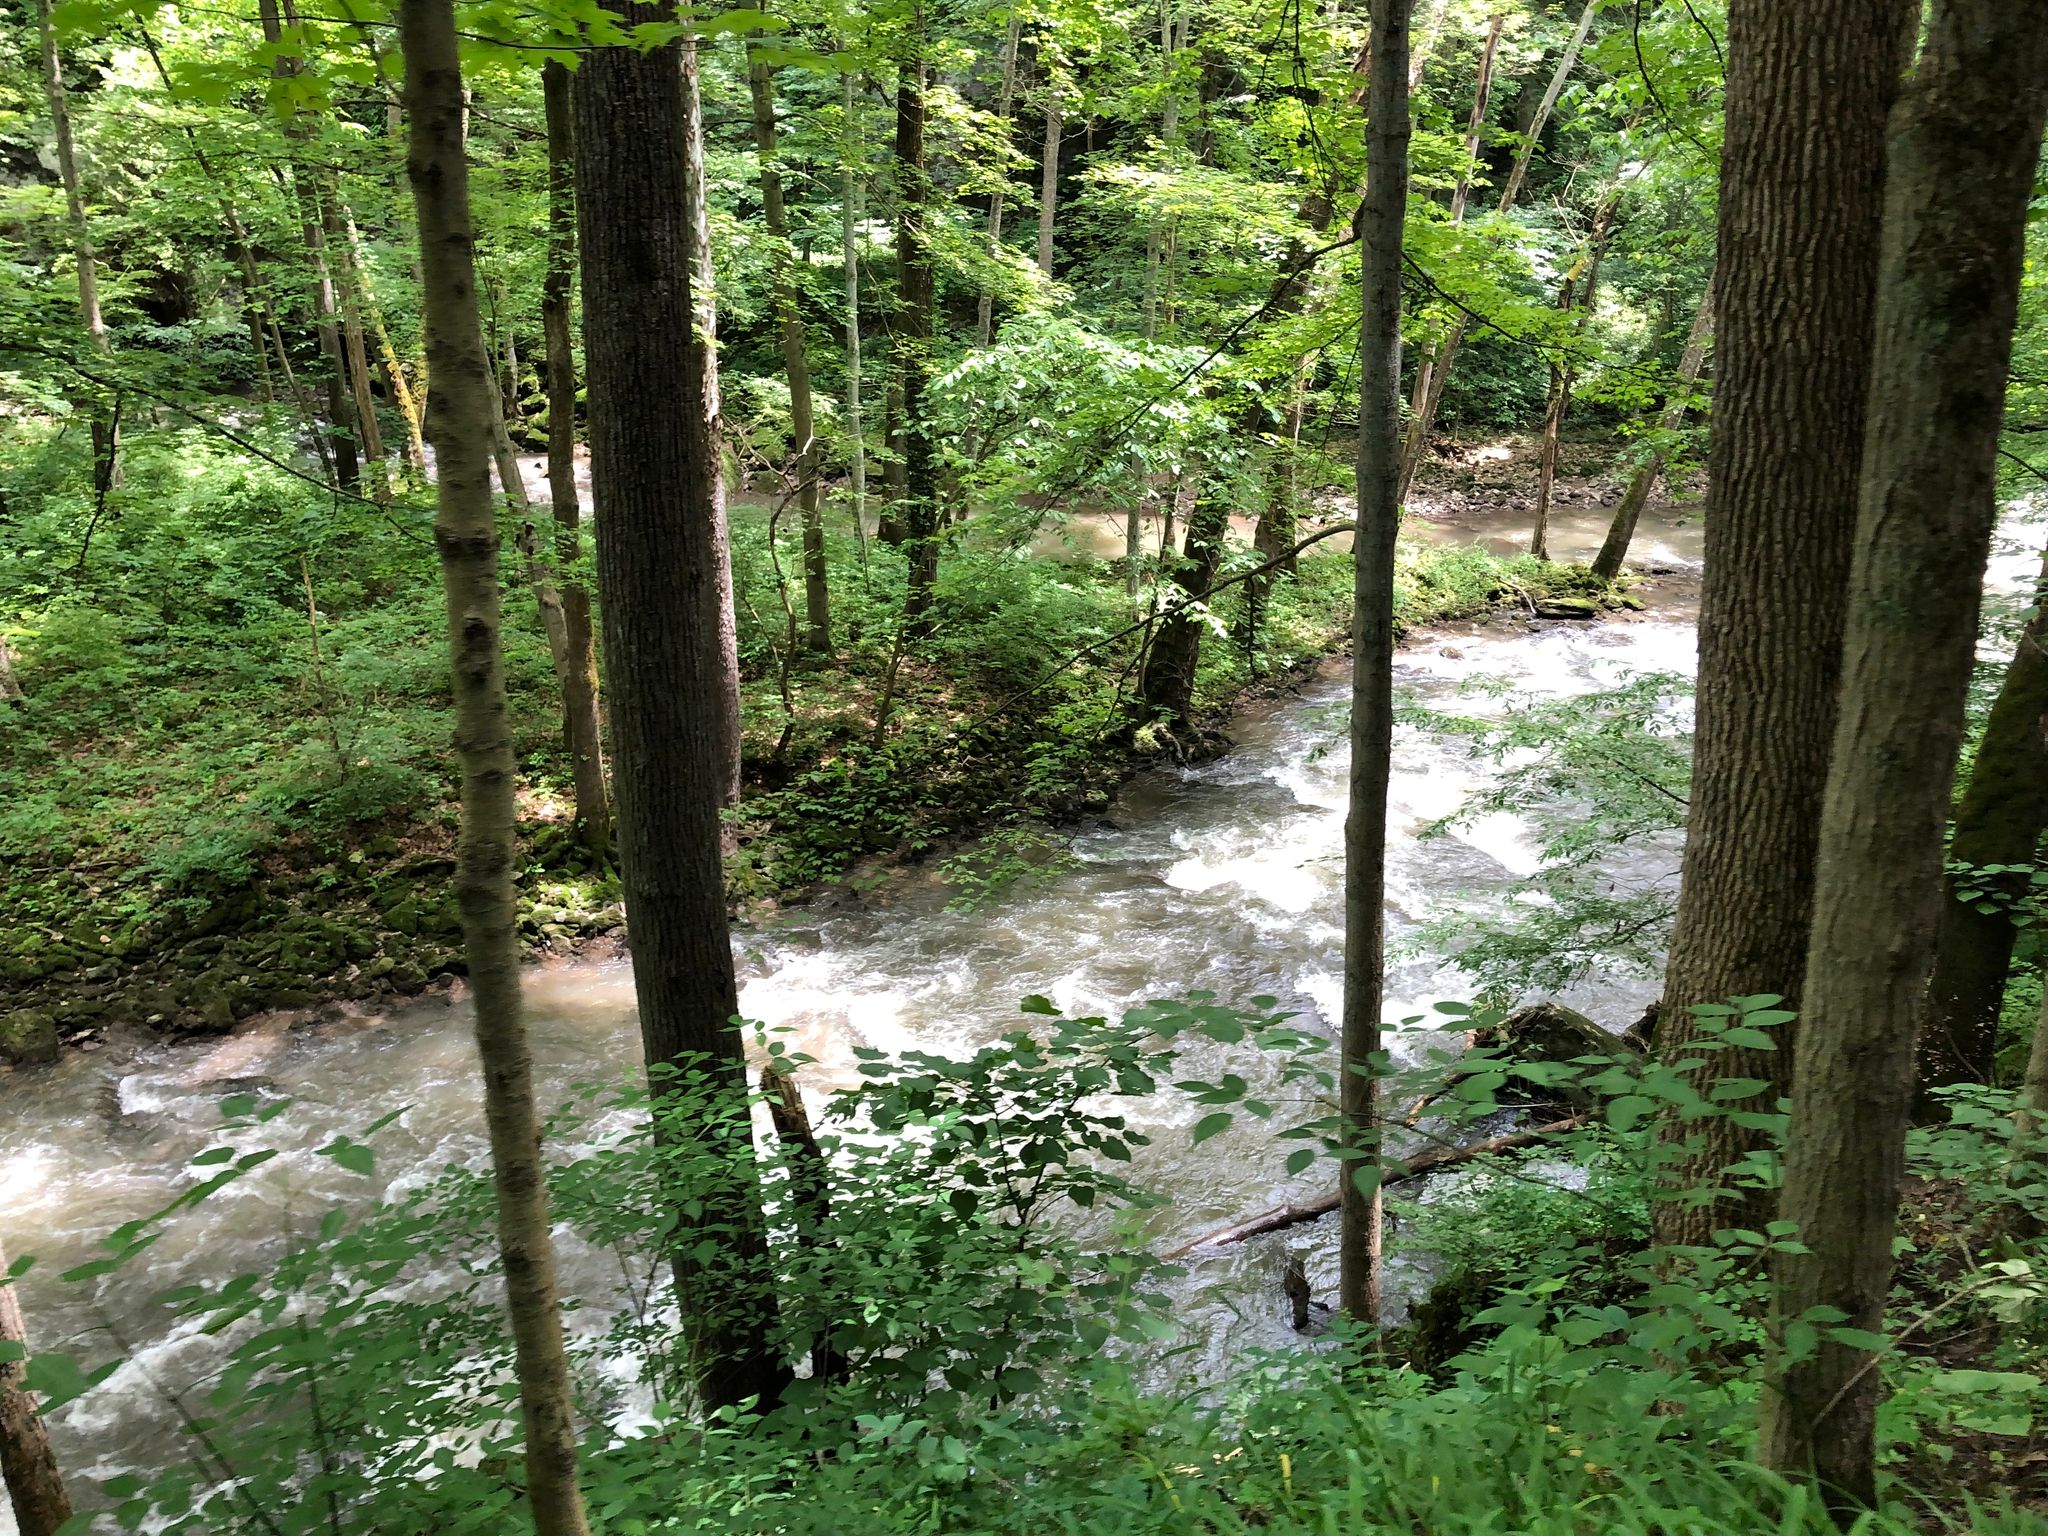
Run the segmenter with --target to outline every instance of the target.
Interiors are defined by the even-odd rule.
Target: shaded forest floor
[[[0,766],[0,1060],[35,1061],[119,1026],[220,1033],[253,1014],[416,993],[464,970],[449,884],[455,831],[438,582],[416,509],[308,509],[303,487],[192,435],[164,433],[131,449],[128,514],[99,530],[75,594],[41,603],[13,631],[29,699],[11,708],[11,750]],[[1127,775],[1175,748],[1172,738],[1128,724],[1136,654],[1125,642],[1061,665],[1130,621],[1121,565],[1080,550],[1040,559],[967,523],[945,563],[934,634],[896,656],[902,561],[849,531],[831,541],[838,652],[829,664],[783,663],[784,608],[763,514],[736,506],[733,537],[744,679],[746,787],[728,879],[742,914],[797,901],[852,872],[927,856],[979,834],[1071,818],[1104,807]],[[620,942],[624,917],[615,869],[591,863],[574,839],[550,673],[529,594],[508,586],[508,664],[522,772],[522,925],[536,956]],[[1274,590],[1248,635],[1240,589],[1220,603],[1198,681],[1199,724],[1212,732],[1247,690],[1278,685],[1349,642],[1350,561],[1319,550]],[[1550,594],[1613,602],[1581,569],[1435,542],[1403,547],[1400,602],[1404,625],[1474,618]],[[1432,462],[1415,504],[1431,540],[1503,531],[1528,500],[1535,459],[1525,444],[1454,449]],[[85,508],[53,494],[29,524],[20,563],[78,561]],[[1600,506],[1612,444],[1577,445],[1558,506]],[[1318,510],[1348,516],[1336,491]]]

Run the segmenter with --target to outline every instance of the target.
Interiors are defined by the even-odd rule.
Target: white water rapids
[[[205,1382],[220,1349],[150,1303],[160,1289],[261,1269],[293,1233],[309,1232],[328,1209],[484,1156],[467,1003],[437,997],[366,1017],[296,1029],[283,1019],[221,1041],[122,1044],[0,1079],[0,1199],[8,1248],[40,1260],[21,1287],[36,1346],[98,1360],[133,1351],[112,1379],[58,1416],[53,1431],[68,1471],[89,1477],[184,1458],[163,1394]],[[1333,667],[1292,698],[1255,707],[1234,725],[1235,751],[1209,764],[1140,776],[1102,820],[1075,833],[1073,868],[963,913],[931,871],[912,872],[834,910],[793,910],[780,929],[738,934],[745,1015],[790,1030],[791,1047],[818,1059],[804,1083],[814,1097],[852,1080],[854,1046],[963,1052],[1021,1024],[1017,1000],[1042,993],[1070,1013],[1115,1013],[1141,1000],[1205,989],[1227,1003],[1271,994],[1312,1029],[1334,1030],[1341,970],[1341,841],[1347,756],[1339,733],[1345,678]],[[1450,741],[1403,728],[1397,741],[1391,806],[1390,941],[1443,902],[1486,903],[1536,863],[1524,826],[1500,815],[1423,844],[1416,829],[1456,808],[1482,777]],[[1422,636],[1397,661],[1410,697],[1449,701],[1468,678],[1556,696],[1609,686],[1630,672],[1690,670],[1694,638],[1689,623],[1650,620]],[[1247,1120],[1196,1148],[1187,1135],[1201,1110],[1165,1090],[1133,1113],[1154,1144],[1140,1152],[1134,1177],[1173,1198],[1153,1219],[1159,1248],[1274,1204],[1321,1193],[1327,1169],[1287,1179],[1274,1127]],[[1332,1288],[1327,1225],[1198,1256],[1174,1291],[1188,1351],[1177,1367],[1212,1379],[1246,1348],[1294,1341],[1278,1282],[1289,1250],[1305,1252],[1320,1296]],[[530,974],[529,1017],[548,1102],[569,1085],[629,1071],[637,1052],[630,970],[623,961],[540,968]],[[262,1171],[180,1215],[143,1265],[95,1283],[59,1282],[117,1224],[154,1211],[203,1174],[188,1159],[217,1141],[221,1095],[254,1078],[294,1103],[249,1144],[284,1148]],[[1389,975],[1390,1021],[1470,991],[1466,979],[1431,958],[1404,958]],[[1591,980],[1566,1000],[1619,1028],[1655,990],[1640,977]],[[313,1150],[402,1106],[403,1115],[376,1138],[377,1174],[363,1180]],[[1183,1063],[1188,1075],[1273,1077],[1255,1052],[1195,1041]],[[609,1255],[568,1263],[565,1285],[600,1301],[617,1293]],[[1669,873],[1638,860],[1634,879]]]

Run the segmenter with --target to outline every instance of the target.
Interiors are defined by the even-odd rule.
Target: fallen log
[[[1382,1182],[1385,1187],[1413,1180],[1490,1155],[1527,1148],[1585,1125],[1589,1116],[1578,1114],[1537,1127],[1461,1146],[1432,1149],[1388,1168]],[[1200,1250],[1233,1245],[1254,1237],[1306,1224],[1338,1210],[1340,1196],[1334,1193],[1309,1202],[1275,1207],[1239,1223],[1206,1234],[1161,1256],[1171,1262]]]

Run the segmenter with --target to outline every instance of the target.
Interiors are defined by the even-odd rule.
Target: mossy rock
[[[58,1052],[56,1018],[49,1011],[29,1009],[0,1015],[0,1059],[21,1064],[44,1064],[56,1060]]]
[[[417,935],[420,930],[420,911],[416,901],[409,896],[396,901],[382,913],[384,925],[395,932],[409,936]]]
[[[1533,604],[1538,618],[1566,620],[1592,620],[1598,618],[1600,611],[1599,603],[1592,598],[1571,596],[1550,596],[1537,598]]]

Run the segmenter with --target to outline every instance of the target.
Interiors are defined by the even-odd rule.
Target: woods
[[[38,5],[0,23],[0,1248],[0,1466],[21,1532],[730,1531],[1359,1530],[2029,1536],[2048,1525],[2048,1015],[2041,943],[2047,321],[2036,209],[2048,97],[2048,14],[1995,0],[1456,0],[779,4],[500,9],[447,0]]]

